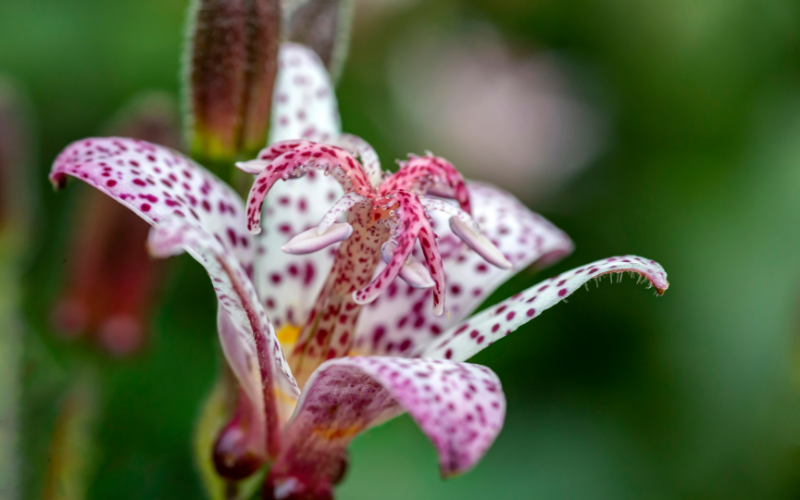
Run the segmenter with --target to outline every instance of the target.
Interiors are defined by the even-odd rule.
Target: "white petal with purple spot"
[[[482,312],[444,333],[436,342],[416,351],[415,354],[426,358],[438,358],[458,360],[466,360],[496,341],[502,338],[563,300],[590,280],[598,278],[606,274],[617,275],[628,272],[646,279],[656,290],[660,296],[668,287],[667,276],[663,268],[654,261],[635,256],[621,256],[601,260],[561,274],[536,285]]]
[[[302,45],[290,43],[283,43],[279,53],[279,65],[274,94],[269,143],[301,138],[322,142],[332,142],[341,134],[341,126],[337,103],[332,82],[322,62],[313,50]]]
[[[391,284],[383,295],[362,310],[358,325],[355,351],[361,354],[372,353],[383,355],[405,355],[434,341],[446,330],[456,325],[470,314],[499,286],[515,273],[533,263],[539,266],[571,253],[572,243],[565,233],[537,214],[533,213],[511,195],[495,187],[473,182],[467,182],[473,218],[483,229],[485,234],[514,266],[513,270],[504,270],[490,265],[479,255],[463,244],[449,227],[449,214],[433,211],[429,213],[444,265],[447,287],[447,315],[437,317],[429,310],[430,290],[413,288],[398,280]],[[418,245],[413,255],[419,257],[423,254]]]

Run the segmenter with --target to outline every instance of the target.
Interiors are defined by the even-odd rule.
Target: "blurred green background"
[[[659,300],[629,280],[578,294],[472,360],[495,369],[504,384],[509,411],[502,435],[476,469],[460,478],[439,480],[434,450],[408,417],[399,418],[354,440],[350,468],[338,499],[472,498],[601,499],[638,498],[800,498],[800,405],[797,368],[800,277],[800,2],[785,0],[359,0],[350,54],[337,91],[345,129],[373,143],[384,161],[429,148],[447,157],[417,133],[403,94],[406,83],[426,73],[439,76],[415,85],[415,92],[442,91],[465,82],[402,60],[412,42],[420,39],[497,40],[518,60],[549,53],[576,96],[601,119],[603,143],[573,175],[543,193],[532,175],[507,186],[572,236],[578,250],[555,268],[517,276],[494,296],[495,301],[556,273],[612,254],[635,253],[658,260],[668,271],[672,288]],[[67,385],[83,358],[99,359],[98,445],[87,458],[97,465],[89,483],[89,499],[203,498],[191,456],[191,435],[197,413],[216,376],[215,300],[201,267],[184,255],[171,265],[153,321],[154,337],[143,352],[125,361],[104,357],[86,344],[64,342],[49,331],[47,316],[64,274],[71,213],[80,188],[54,195],[45,177],[53,158],[70,141],[99,133],[109,118],[141,89],[161,89],[177,96],[187,0],[3,0],[0,4],[0,70],[26,89],[37,128],[35,183],[40,204],[23,289],[28,330],[24,338],[21,481],[25,498],[41,498],[49,441]],[[471,177],[493,181],[497,165],[471,170]]]

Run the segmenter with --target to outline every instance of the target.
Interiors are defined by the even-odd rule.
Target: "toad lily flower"
[[[152,255],[164,257],[187,251],[208,270],[219,302],[218,329],[224,354],[241,385],[244,401],[216,444],[225,469],[246,475],[254,467],[235,468],[262,455],[272,460],[263,493],[267,499],[329,499],[346,466],[346,447],[357,434],[407,411],[436,447],[443,476],[466,472],[480,459],[502,428],[506,404],[498,378],[490,369],[463,361],[561,301],[587,281],[610,273],[635,272],[661,291],[667,288],[666,274],[657,263],[637,257],[619,257],[596,262],[548,280],[466,320],[485,297],[515,271],[534,263],[545,264],[570,252],[573,246],[565,234],[500,190],[464,180],[447,161],[432,156],[412,157],[394,175],[383,174],[373,149],[356,137],[340,135],[338,116],[327,76],[315,55],[295,45],[282,50],[270,147],[239,167],[258,176],[245,206],[235,192],[200,166],[170,150],[144,142],[117,138],[89,139],[72,144],[56,160],[50,178],[59,187],[70,176],[79,178],[122,203],[154,226],[147,242]],[[332,251],[313,251],[338,244]]]

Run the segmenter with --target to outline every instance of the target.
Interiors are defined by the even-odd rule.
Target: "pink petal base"
[[[505,399],[497,376],[486,367],[440,360],[389,358],[355,358],[338,359],[323,364],[309,380],[293,417],[283,434],[284,449],[272,467],[266,486],[274,498],[332,498],[331,489],[341,471],[345,448],[358,433],[407,411],[433,443],[438,452],[442,476],[449,476],[463,472],[474,466],[492,443],[501,429],[505,413]]]

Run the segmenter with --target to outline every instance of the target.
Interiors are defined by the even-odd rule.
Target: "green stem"
[[[19,462],[20,452],[18,439],[19,433],[20,372],[21,346],[21,323],[18,313],[18,281],[16,260],[6,244],[0,241],[0,311],[0,499],[19,499]]]

